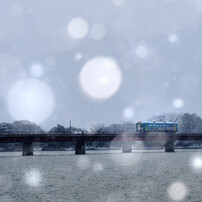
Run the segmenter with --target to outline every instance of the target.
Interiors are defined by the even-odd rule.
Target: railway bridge
[[[104,142],[108,141],[109,142],[113,141],[122,142],[122,152],[132,152],[132,142],[135,141],[151,142],[154,141],[162,142],[165,148],[165,152],[174,152],[174,141],[202,141],[202,134],[175,134],[171,133],[155,132],[157,133],[141,134],[136,133],[132,134],[125,133],[121,134],[0,134],[0,143],[22,143],[22,156],[28,156],[33,155],[33,143],[38,142],[38,143],[63,142],[75,142],[75,154],[85,154],[85,142]]]

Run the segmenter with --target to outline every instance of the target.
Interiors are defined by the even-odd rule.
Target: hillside
[[[161,115],[157,116],[154,116],[147,120],[147,121],[166,122],[177,122],[178,124],[178,133],[202,133],[202,120],[199,116],[194,113],[191,114],[187,113],[169,113]]]
[[[33,123],[25,120],[21,120],[23,121],[16,121],[11,124],[12,123],[0,123],[0,134],[13,134],[11,133],[16,134],[37,134],[44,133],[44,132],[40,127]]]

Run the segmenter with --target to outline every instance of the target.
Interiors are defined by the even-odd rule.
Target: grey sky
[[[38,123],[45,128],[50,128],[58,123],[68,126],[70,119],[74,126],[89,128],[91,124],[100,123],[118,123],[122,121],[137,121],[146,119],[153,115],[169,112],[195,112],[202,117],[201,73],[202,54],[202,0],[87,0],[18,0],[0,0],[0,121],[11,122],[22,117]],[[86,75],[87,89],[94,92],[94,98],[85,91],[80,81],[82,68],[94,60],[95,72],[91,69]],[[105,65],[106,60],[108,65],[119,72],[103,69],[102,75],[98,84],[96,75],[100,76],[97,67]],[[105,92],[111,94],[105,99],[99,99],[100,94],[105,96]],[[23,107],[26,112],[22,112]]]

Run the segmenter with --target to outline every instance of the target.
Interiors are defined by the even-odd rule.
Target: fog
[[[151,116],[171,112],[191,112],[202,116],[201,74],[202,50],[202,0],[86,0],[28,0],[0,0],[0,122],[12,122],[16,120],[31,120],[46,129],[52,127],[58,123],[68,126],[71,119],[73,126],[88,128],[93,124],[100,123],[119,123],[123,121],[143,121]]]

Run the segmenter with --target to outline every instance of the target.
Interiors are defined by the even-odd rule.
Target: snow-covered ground
[[[0,182],[1,186],[0,193],[0,201],[89,201],[111,201],[156,201],[201,201],[202,173],[202,150],[178,150],[174,153],[164,153],[163,150],[142,151],[140,150],[132,153],[124,154],[119,150],[116,151],[87,151],[88,155],[82,155],[76,156],[73,151],[61,152],[35,152],[35,156],[29,157],[22,157],[20,152],[0,153],[1,162],[0,167],[1,172],[0,177]]]

